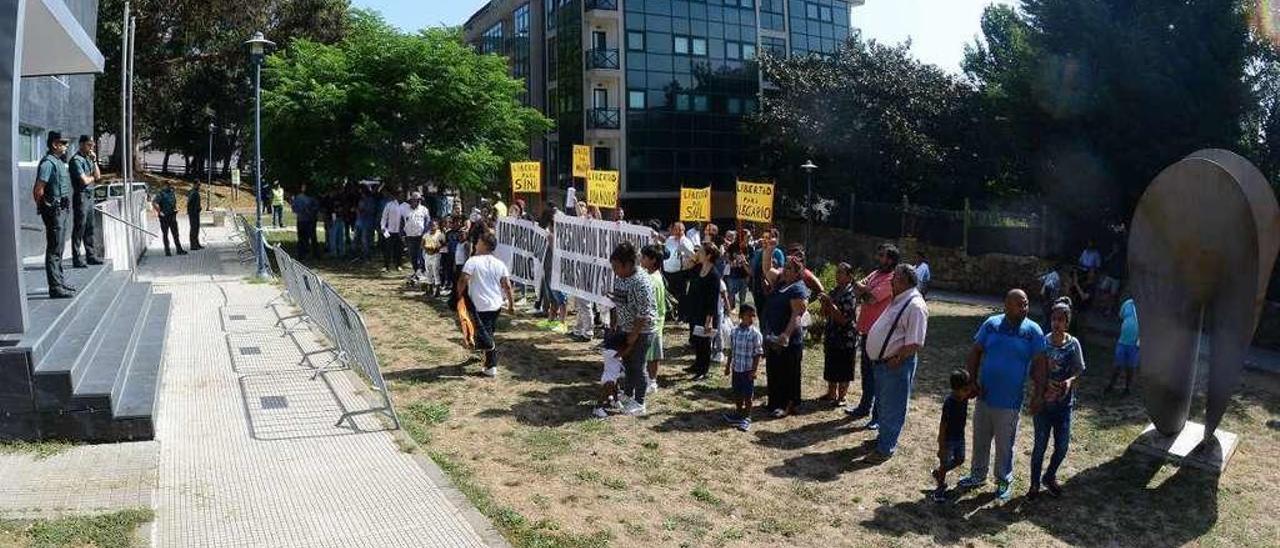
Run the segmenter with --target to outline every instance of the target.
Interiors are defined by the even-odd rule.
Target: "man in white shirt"
[[[410,253],[411,262],[415,277],[425,274],[426,266],[422,241],[430,222],[430,213],[429,208],[422,204],[422,196],[420,192],[415,191],[410,194],[408,202],[402,204],[401,209],[402,228],[405,241]]]
[[[509,313],[514,315],[514,300],[509,270],[503,262],[491,253],[496,247],[496,236],[491,232],[486,231],[477,239],[474,255],[467,260],[458,283],[458,293],[466,296],[469,301],[468,309],[474,311],[476,329],[476,347],[484,353],[484,375],[491,377],[496,376],[498,359],[495,336],[498,317],[505,301]]]
[[[402,269],[403,248],[402,231],[402,208],[394,193],[389,190],[386,192],[387,202],[383,209],[380,223],[383,236],[384,247],[383,252],[384,263],[383,272],[388,272],[393,265],[398,272]]]
[[[867,350],[873,361],[876,397],[875,402],[879,417],[879,426],[875,452],[867,459],[873,462],[882,462],[893,456],[905,421],[918,361],[918,352],[924,346],[927,329],[928,310],[924,299],[917,288],[919,281],[914,267],[901,263],[895,268],[891,284],[894,296],[888,308],[880,315],[867,334]]]
[[[669,294],[679,303],[684,297],[687,290],[688,276],[687,272],[693,268],[695,261],[695,243],[686,235],[685,226],[681,221],[672,223],[665,245],[667,256],[663,263],[663,270]],[[678,306],[672,310],[680,310]]]

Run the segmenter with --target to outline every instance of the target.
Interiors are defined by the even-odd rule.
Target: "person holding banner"
[[[493,232],[483,231],[478,236],[475,246],[475,253],[464,264],[458,286],[458,292],[469,300],[468,310],[474,311],[476,328],[476,348],[484,352],[484,376],[495,377],[497,373],[498,357],[495,335],[497,323],[504,301],[510,314],[514,315],[514,298],[509,271],[504,263],[491,253],[498,246]]]
[[[801,325],[801,319],[807,311],[808,290],[803,281],[804,263],[797,257],[788,259],[781,272],[777,274],[777,288],[771,292],[765,304],[762,324],[766,347],[766,369],[768,396],[766,407],[774,418],[782,418],[795,413],[801,402],[801,367],[803,356],[804,331]]]
[[[626,337],[617,353],[622,360],[625,375],[622,388],[622,396],[625,401],[624,413],[635,416],[643,415],[646,411],[645,400],[649,383],[646,358],[654,333],[658,308],[655,291],[649,275],[640,273],[637,267],[637,252],[630,242],[622,242],[610,254],[610,263],[613,273],[617,278],[610,296],[614,306],[612,310],[614,317],[612,333]]]
[[[574,297],[574,304],[576,321],[569,338],[578,342],[590,342],[594,337],[596,308],[589,300],[579,297]],[[588,205],[584,202],[578,202],[577,217],[600,220],[600,212],[597,207]]]
[[[720,315],[719,310],[721,291],[721,277],[715,266],[722,253],[717,245],[707,240],[695,251],[699,266],[693,273],[685,299],[681,304],[683,317],[690,323],[691,339],[695,352],[695,361],[689,370],[695,382],[705,380],[709,372],[713,348],[713,339],[719,338]]]

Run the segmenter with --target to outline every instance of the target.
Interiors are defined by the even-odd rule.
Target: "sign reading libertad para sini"
[[[653,231],[646,227],[624,223],[569,216],[557,212],[554,222],[554,252],[550,286],[554,290],[604,306],[614,306],[608,296],[612,290],[616,279],[609,261],[610,253],[623,241],[629,242],[638,250],[653,241]]]
[[[529,162],[511,162],[510,166],[512,185],[512,192],[517,194],[524,193],[536,194],[541,192],[541,166],[540,162],[534,161]]]
[[[548,232],[533,222],[515,218],[508,217],[499,219],[496,226],[497,246],[493,254],[507,265],[513,279],[520,283],[533,286],[540,290],[541,286],[548,243]]]
[[[774,184],[769,183],[756,183],[738,180],[736,196],[736,217],[740,220],[764,223],[773,223]]]

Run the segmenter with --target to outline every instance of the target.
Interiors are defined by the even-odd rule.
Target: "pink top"
[[[862,305],[856,324],[858,332],[863,335],[867,335],[876,321],[891,303],[893,297],[891,283],[893,272],[882,272],[877,270],[866,278],[866,283],[871,295],[871,302]]]

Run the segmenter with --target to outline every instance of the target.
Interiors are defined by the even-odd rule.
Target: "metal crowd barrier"
[[[365,324],[358,310],[341,296],[335,289],[308,268],[290,257],[283,249],[277,245],[271,247],[288,297],[301,311],[297,318],[318,328],[333,346],[313,353],[334,352],[335,356],[331,361],[317,368],[313,378],[331,369],[332,365],[357,370],[380,393],[385,404],[385,408],[356,411],[344,413],[338,420],[339,424],[357,414],[385,411],[391,419],[395,428],[399,429],[399,421],[394,408]],[[282,318],[279,323],[282,327],[284,322],[288,318]]]
[[[262,236],[252,224],[251,225],[242,213],[233,215],[234,229],[231,233],[231,239],[236,244],[238,259],[241,264],[248,264],[252,262],[256,262],[255,250],[253,244],[253,235]]]

